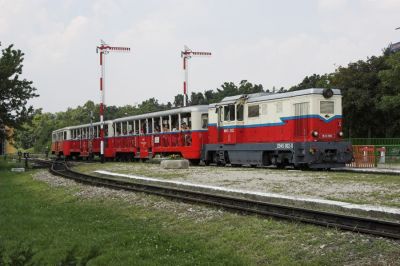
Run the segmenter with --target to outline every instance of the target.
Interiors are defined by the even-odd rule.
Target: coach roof
[[[199,105],[195,106],[191,106],[173,109],[162,111],[155,112],[132,116],[120,118],[113,120],[113,122],[120,122],[132,120],[146,119],[147,118],[165,116],[182,113],[197,112],[208,112],[208,105]]]

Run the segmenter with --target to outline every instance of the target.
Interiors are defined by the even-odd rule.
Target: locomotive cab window
[[[236,107],[236,115],[237,121],[243,121],[244,115],[244,108],[243,104],[238,104]]]
[[[224,107],[224,121],[234,121],[235,119],[235,105],[233,104],[225,106]]]
[[[208,113],[205,113],[201,115],[201,121],[202,129],[207,129],[208,125]]]
[[[255,117],[259,117],[259,105],[249,105],[248,108],[248,117],[251,118]]]
[[[334,114],[334,102],[332,101],[321,101],[320,104],[320,113],[327,114]]]

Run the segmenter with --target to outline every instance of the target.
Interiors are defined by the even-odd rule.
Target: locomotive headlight
[[[341,131],[338,133],[339,137],[343,137],[344,133]]]
[[[319,134],[318,131],[313,131],[312,134],[313,137],[318,137]]]

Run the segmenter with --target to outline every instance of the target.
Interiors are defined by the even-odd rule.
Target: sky
[[[128,104],[134,105],[154,96],[161,103],[172,102],[175,95],[182,93],[183,73],[180,53],[186,45],[194,51],[212,51],[212,56],[208,58],[191,58],[189,62],[189,91],[202,92],[220,87],[223,82],[230,81],[237,83],[244,79],[257,84],[261,84],[267,89],[294,86],[308,75],[332,72],[338,67],[374,55],[380,55],[383,48],[394,42],[400,41],[400,30],[395,30],[400,24],[400,0],[180,0],[63,0],[0,0],[0,41],[3,49],[11,44],[25,53],[23,77],[34,82],[40,97],[30,101],[34,108],[42,108],[46,112],[55,112],[82,105],[89,100],[100,103],[99,79],[100,75],[99,56],[95,51],[101,39],[111,46],[124,46],[132,48],[130,53],[110,53],[106,59],[106,104],[120,106]]]

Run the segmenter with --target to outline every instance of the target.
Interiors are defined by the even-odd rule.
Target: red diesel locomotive
[[[340,90],[315,88],[276,94],[268,93],[260,93],[227,97],[218,103],[209,105],[185,107],[142,115],[121,118],[105,122],[105,158],[143,159],[176,154],[195,163],[202,161],[207,165],[213,163],[220,165],[247,165],[258,166],[275,165],[279,167],[291,165],[297,168],[328,168],[341,167],[352,160],[351,143],[342,141],[342,128],[341,97]],[[100,151],[99,129],[100,123],[96,123],[63,128],[53,132],[52,154],[68,157],[88,157],[99,155]]]

